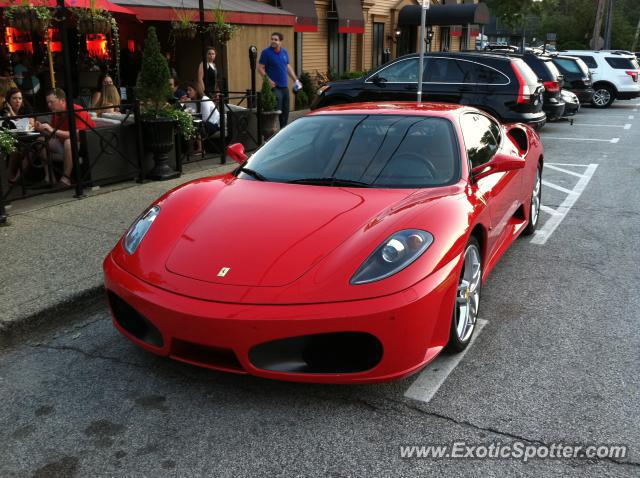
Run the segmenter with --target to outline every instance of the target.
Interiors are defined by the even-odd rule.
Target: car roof
[[[444,57],[460,58],[483,59],[489,58],[502,59],[509,58],[500,51],[489,51],[485,52],[475,51],[463,51],[455,52],[425,52],[425,57],[433,56]],[[397,58],[396,60],[411,58],[419,58],[419,53],[411,53]]]
[[[407,114],[425,116],[447,117],[451,119],[457,117],[459,113],[466,110],[475,111],[480,111],[475,108],[457,104],[424,102],[420,103],[414,102],[371,102],[369,103],[354,103],[331,106],[315,110],[306,116],[313,116],[327,114],[356,114],[367,115],[371,114],[382,115]]]

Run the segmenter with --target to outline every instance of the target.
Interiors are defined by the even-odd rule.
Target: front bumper
[[[448,341],[450,323],[457,284],[459,257],[412,287],[396,294],[367,300],[321,304],[279,305],[260,305],[211,302],[175,294],[148,284],[122,269],[109,254],[104,262],[105,285],[114,311],[114,295],[149,322],[159,335],[151,340],[114,318],[114,324],[119,331],[136,344],[154,353],[203,367],[237,373],[246,373],[267,378],[305,382],[344,383],[369,383],[397,379],[417,371],[437,355]],[[368,370],[351,371],[348,365],[344,370],[314,372],[312,368],[294,362],[306,355],[293,353],[310,340],[301,341],[297,339],[311,337],[314,344],[333,346],[330,338],[340,334],[342,345],[357,336],[356,353],[363,337],[380,345],[380,355]],[[362,353],[377,353],[371,347],[365,346]],[[293,347],[289,356],[286,347]]]
[[[543,109],[547,116],[548,121],[553,121],[558,119],[562,117],[564,113],[565,107],[565,102],[556,100],[550,101],[545,99],[545,103],[543,105]]]

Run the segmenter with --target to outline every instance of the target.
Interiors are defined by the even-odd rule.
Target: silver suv
[[[625,51],[603,50],[598,51],[582,50],[568,50],[561,53],[581,58],[588,66],[592,75],[594,92],[592,103],[593,107],[602,108],[609,107],[615,99],[626,100],[640,97],[640,66],[634,54]]]

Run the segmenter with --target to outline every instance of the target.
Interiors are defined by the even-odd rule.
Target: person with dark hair
[[[73,166],[71,148],[68,113],[66,111],[66,95],[64,91],[58,87],[48,92],[46,99],[47,107],[53,112],[51,124],[36,122],[35,126],[38,131],[50,137],[47,144],[49,151],[63,155],[63,174],[59,181],[58,185],[62,187],[66,187],[71,185],[71,174]],[[87,111],[75,111],[76,127],[78,131],[90,128],[95,128],[95,124]],[[80,105],[74,104],[74,110],[83,110]],[[48,181],[48,168],[45,168]]]
[[[114,86],[114,82],[112,77],[107,73],[103,73],[99,78],[96,88],[93,91],[91,99],[91,107],[96,107],[101,103],[101,99],[103,94],[103,90],[107,87]]]
[[[23,98],[21,90],[17,88],[10,88],[5,95],[5,103],[2,111],[2,115],[11,117],[27,115],[33,112],[27,101]],[[19,152],[15,152],[9,156],[9,163],[8,168],[9,176],[8,181],[13,184],[17,182],[20,176],[19,163],[23,160],[23,169],[27,166],[28,156]],[[32,116],[27,118],[13,119],[14,120],[7,119],[2,122],[2,126],[23,131],[28,131],[33,129],[35,121]]]
[[[220,115],[215,103],[209,97],[204,94],[196,82],[187,83],[187,95],[190,100],[195,102],[196,109],[196,113],[199,113],[202,120],[202,124],[204,128],[204,136],[208,137],[216,133],[220,128],[219,124],[220,120]],[[202,146],[199,143],[199,148]]]
[[[171,76],[169,79],[169,85],[175,100],[179,100],[184,101],[187,99],[187,92],[180,88],[178,80],[176,76]]]
[[[216,51],[214,47],[211,46],[206,48],[206,54],[207,62],[205,70],[202,62],[200,62],[198,69],[198,77],[197,82],[201,91],[202,91],[211,98],[216,98],[218,90],[217,85],[217,69],[215,63],[216,55]]]
[[[288,122],[290,98],[288,80],[289,75],[299,86],[299,81],[289,63],[289,56],[287,51],[282,46],[284,36],[278,32],[274,32],[271,36],[271,42],[270,47],[263,49],[259,60],[258,71],[263,77],[267,76],[272,89],[277,99],[277,107],[281,112],[279,118],[280,128],[286,126]]]

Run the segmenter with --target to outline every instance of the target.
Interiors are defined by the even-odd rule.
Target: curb
[[[106,303],[104,286],[100,285],[78,293],[54,305],[30,315],[26,315],[5,323],[0,323],[0,347],[5,348],[28,339],[33,336],[45,333],[64,325],[77,321],[77,310],[84,310],[88,312],[104,307]],[[76,317],[76,319],[69,318]]]

